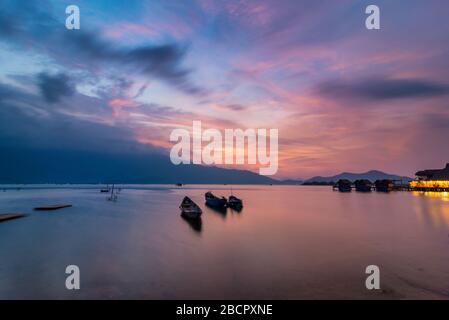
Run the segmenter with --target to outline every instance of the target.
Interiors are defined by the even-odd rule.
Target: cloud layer
[[[420,79],[398,79],[374,78],[372,79],[364,79],[356,81],[334,80],[321,83],[318,87],[318,93],[324,95],[339,99],[352,98],[360,98],[370,100],[407,99],[408,98],[420,98],[437,97],[449,94],[449,85]]]
[[[422,1],[410,0],[406,11],[400,2],[378,0],[382,16],[381,31],[371,32],[364,27],[366,1],[250,0],[169,2],[165,1],[128,1],[112,0],[107,2],[75,1],[81,10],[81,30],[65,29],[65,3],[58,1],[23,1],[3,0],[0,14],[0,146],[65,150],[70,153],[81,149],[105,152],[166,152],[170,145],[168,138],[171,129],[189,127],[193,120],[201,120],[207,128],[278,128],[280,133],[280,176],[292,178],[334,174],[340,171],[363,171],[377,169],[408,175],[423,167],[438,167],[449,159],[449,146],[445,138],[449,134],[447,97],[449,90],[449,45],[446,38],[449,30],[446,14],[449,4],[442,0]]]

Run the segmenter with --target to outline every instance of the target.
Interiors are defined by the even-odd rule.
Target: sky
[[[275,128],[279,130],[279,178],[306,178],[317,175],[331,175],[344,171],[361,172],[373,169],[410,176],[420,169],[443,167],[449,160],[449,24],[447,17],[449,2],[445,0],[372,1],[356,0],[228,0],[224,1],[190,0],[137,1],[133,0],[67,1],[0,0],[0,148],[27,149],[37,152],[54,149],[70,152],[96,151],[110,153],[153,151],[167,154],[173,144],[168,139],[174,128],[191,128],[193,120],[201,120],[204,128]],[[365,8],[370,4],[377,4],[381,11],[381,30],[365,29]],[[67,30],[65,8],[74,4],[80,7],[81,30]]]

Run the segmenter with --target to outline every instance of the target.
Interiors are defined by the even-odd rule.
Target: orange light
[[[413,188],[419,188],[438,189],[449,189],[449,180],[415,180],[410,182],[410,187]]]

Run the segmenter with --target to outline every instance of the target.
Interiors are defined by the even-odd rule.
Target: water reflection
[[[233,210],[219,210],[203,205],[204,193],[212,189],[220,190],[218,186],[195,186],[172,190],[164,186],[149,186],[144,189],[124,189],[117,203],[112,206],[96,189],[43,189],[1,192],[0,206],[4,212],[26,212],[42,201],[54,203],[74,203],[74,208],[54,215],[41,215],[30,211],[30,217],[13,223],[0,224],[0,298],[47,298],[72,299],[73,292],[66,290],[64,269],[69,264],[77,264],[89,277],[84,280],[84,289],[77,292],[77,298],[158,299],[246,299],[377,298],[365,289],[364,271],[367,265],[374,263],[382,266],[384,285],[395,292],[381,295],[386,298],[400,298],[440,297],[439,292],[446,292],[449,281],[449,255],[447,235],[449,231],[449,203],[443,193],[423,195],[406,192],[359,194],[341,194],[328,187],[278,186],[239,186],[238,193],[245,201],[244,212],[240,214]],[[188,196],[203,208],[202,220],[180,219],[179,198]],[[420,285],[409,286],[397,278],[397,274]]]
[[[433,228],[449,227],[449,192],[413,192],[413,196],[420,200],[419,201],[416,206],[417,211],[420,217],[429,223]],[[441,201],[437,201],[440,199]]]
[[[184,216],[186,215],[181,214],[182,219],[187,222],[192,229],[194,231],[197,233],[201,233],[203,228],[202,225],[202,221],[201,217],[194,219]]]
[[[423,195],[429,197],[436,198],[440,198],[444,201],[449,201],[449,192],[424,192],[414,191],[413,194],[414,196],[418,196]]]
[[[211,210],[212,211],[216,213],[217,213],[224,218],[226,218],[227,212],[227,208],[225,207],[217,207],[211,206],[206,203],[205,202],[205,206]]]
[[[240,213],[243,211],[243,207],[230,207],[230,210],[231,212]]]

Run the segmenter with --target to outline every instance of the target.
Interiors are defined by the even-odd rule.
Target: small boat
[[[243,204],[242,200],[232,195],[229,198],[228,202],[228,206],[234,209],[236,209],[238,210],[243,208]]]
[[[34,210],[41,211],[45,211],[56,210],[71,207],[73,206],[69,204],[55,204],[57,205],[52,205],[36,207],[35,206]]]
[[[339,191],[342,192],[351,192],[352,188],[351,183],[352,182],[346,179],[340,179],[339,181],[338,179],[337,185],[336,185]]]
[[[210,192],[207,192],[205,195],[206,204],[212,207],[221,208],[223,208],[227,206],[227,202],[226,198],[222,197],[221,198],[217,197]]]
[[[361,180],[357,180],[354,182],[355,186],[357,192],[371,192],[372,190],[372,182],[366,179],[359,179]]]
[[[197,219],[201,217],[202,211],[200,207],[192,200],[189,197],[185,196],[179,207],[181,210],[181,214],[185,217],[192,219]]]
[[[184,185],[182,183],[178,183],[177,182],[176,186],[180,187]]]
[[[394,186],[392,181],[387,179],[382,179],[384,180],[376,180],[375,183],[375,187],[377,192],[389,192],[393,189],[393,185]]]
[[[100,190],[101,193],[107,193],[111,190],[110,189],[108,184],[107,187]]]

